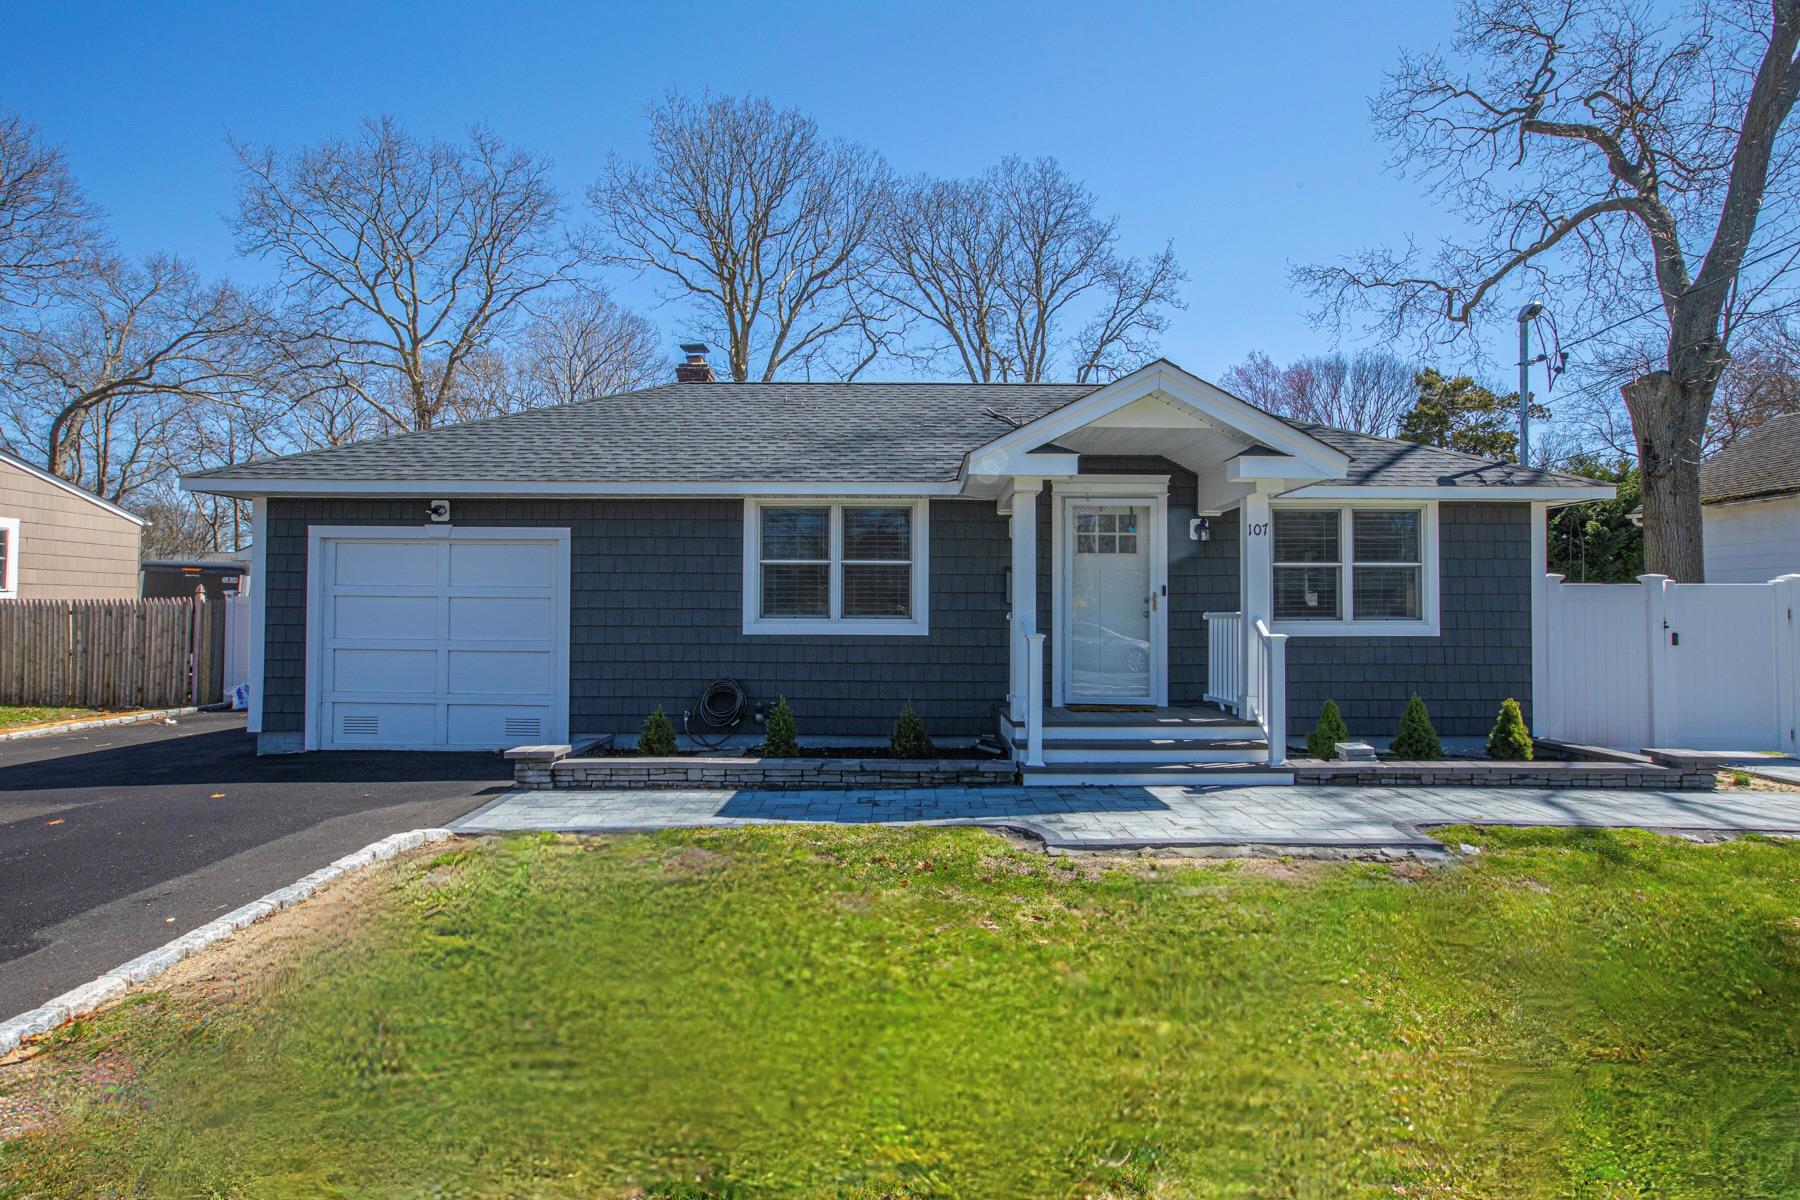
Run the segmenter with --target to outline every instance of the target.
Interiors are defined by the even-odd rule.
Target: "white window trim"
[[[923,499],[868,496],[813,497],[768,496],[746,498],[744,503],[743,548],[742,632],[746,635],[773,636],[921,636],[929,634],[929,502]],[[842,512],[845,507],[904,507],[910,509],[912,526],[911,616],[907,618],[831,617],[771,618],[761,616],[761,512],[764,507],[830,508],[830,572],[829,609],[834,615],[842,611]]]
[[[4,576],[0,578],[0,599],[13,599],[18,597],[18,569],[21,550],[20,519],[11,517],[0,517],[0,538],[4,538],[6,545]]]
[[[1272,631],[1294,637],[1437,637],[1441,631],[1439,568],[1438,504],[1371,501],[1364,503],[1284,501],[1272,504],[1272,515],[1285,511],[1310,510],[1330,510],[1339,512],[1339,610],[1346,618],[1334,620],[1280,619],[1272,621]],[[1420,512],[1421,620],[1359,619],[1354,614],[1354,568],[1356,564],[1351,515],[1357,511],[1402,511]],[[1273,609],[1274,566],[1272,555],[1268,585],[1271,614]]]

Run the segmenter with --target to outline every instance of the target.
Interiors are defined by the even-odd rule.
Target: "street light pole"
[[[1530,322],[1543,312],[1543,304],[1534,301],[1522,308],[1517,317],[1519,333],[1518,444],[1518,460],[1521,465],[1529,465],[1530,441],[1530,418],[1529,367],[1533,361],[1530,352]]]

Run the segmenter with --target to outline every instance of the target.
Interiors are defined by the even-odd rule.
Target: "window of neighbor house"
[[[19,543],[19,522],[16,518],[0,517],[0,598],[14,598],[18,595],[17,579]]]
[[[745,627],[746,633],[922,633],[926,631],[925,504],[912,501],[751,501],[746,506]]]

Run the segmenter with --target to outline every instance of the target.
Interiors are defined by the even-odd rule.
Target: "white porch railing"
[[[1208,680],[1205,700],[1240,712],[1245,698],[1245,679],[1244,664],[1246,647],[1241,612],[1204,612],[1208,627]]]
[[[1286,762],[1286,635],[1272,633],[1264,621],[1258,619],[1255,623],[1255,638],[1251,643],[1257,661],[1253,664],[1258,674],[1257,696],[1260,700],[1260,711],[1257,718],[1264,731],[1268,747],[1268,761],[1271,766]]]
[[[1044,675],[1046,634],[1033,633],[1026,636],[1026,696],[1025,700],[1027,737],[1024,764],[1030,766],[1044,766],[1043,744],[1044,740]]]
[[[1251,636],[1246,636],[1241,612],[1207,612],[1209,653],[1207,700],[1232,709],[1238,716],[1261,726],[1267,743],[1267,762],[1277,765],[1286,762],[1286,635],[1272,633],[1262,619],[1255,621]]]

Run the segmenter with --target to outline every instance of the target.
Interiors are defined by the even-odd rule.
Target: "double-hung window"
[[[751,500],[745,508],[744,632],[764,634],[922,634],[928,631],[927,506],[923,501],[805,501]]]
[[[1278,629],[1294,634],[1378,635],[1435,635],[1438,626],[1435,510],[1428,506],[1357,506],[1277,506],[1273,511],[1273,615]]]

